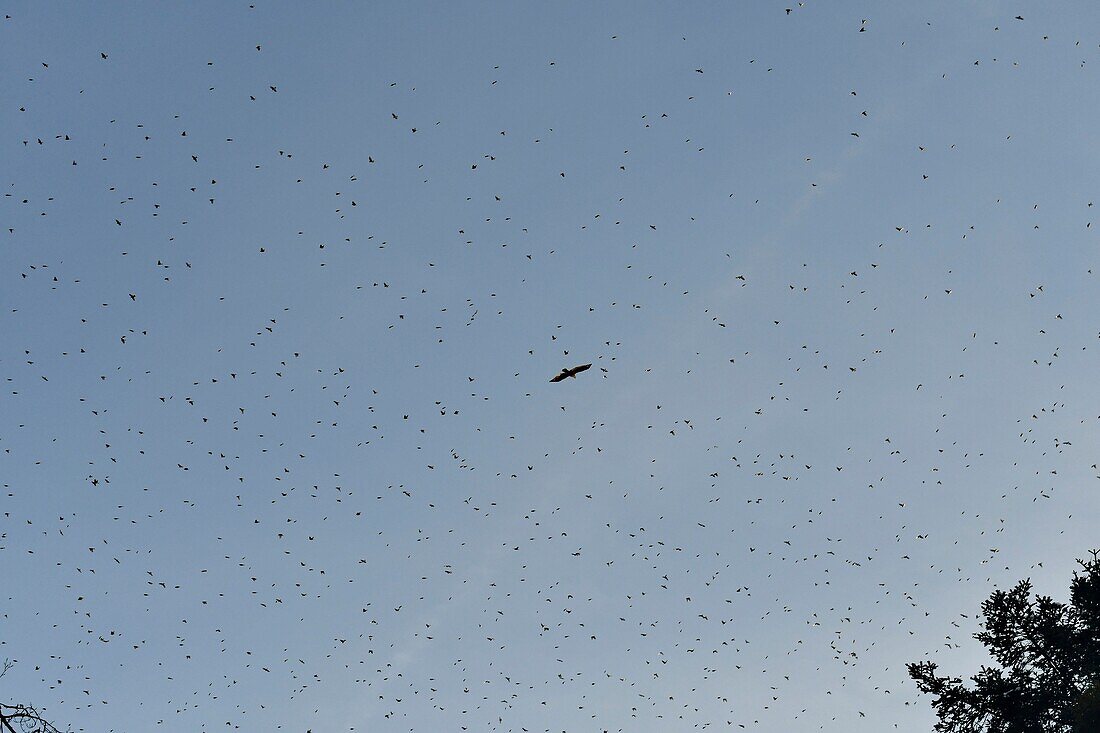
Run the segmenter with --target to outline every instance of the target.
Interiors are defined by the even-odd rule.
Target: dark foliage
[[[933,696],[932,704],[939,719],[934,729],[942,733],[1097,733],[1100,729],[1100,551],[1093,551],[1089,560],[1079,561],[1083,570],[1074,573],[1068,605],[1043,596],[1032,597],[1030,580],[1022,580],[1011,590],[994,592],[982,605],[982,630],[974,636],[987,648],[996,666],[983,666],[966,684],[961,678],[937,676],[937,664],[928,661],[908,664],[909,674],[922,692]]]

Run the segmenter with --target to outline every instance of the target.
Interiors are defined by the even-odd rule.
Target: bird
[[[592,363],[579,365],[571,368],[563,368],[561,372],[553,377],[549,381],[552,383],[556,383],[568,378],[576,378],[576,375],[591,368]]]
[[[599,11],[607,42],[588,32],[588,13],[545,11],[546,43],[486,46],[472,63],[447,64],[448,37],[476,37],[481,17],[422,18],[395,5],[387,44],[358,42],[371,17],[356,7],[302,25],[292,11],[250,2],[223,13],[104,8],[94,24],[23,10],[0,21],[13,105],[1,105],[0,243],[0,562],[6,577],[0,676],[64,723],[96,729],[378,730],[556,730],[791,730],[920,729],[928,710],[900,698],[906,660],[950,632],[962,649],[976,623],[952,594],[1020,577],[1006,566],[1042,542],[1033,522],[1058,533],[1058,547],[1091,535],[1100,467],[1083,447],[1096,427],[1096,241],[1086,168],[1029,165],[1090,148],[1080,105],[1098,71],[1083,38],[1003,32],[963,2],[936,13],[937,23],[881,7],[858,31],[875,42],[856,54],[809,54],[803,33],[826,51],[850,46],[854,14],[823,8],[801,28],[803,2],[739,15],[734,3],[703,18],[680,14],[666,28]],[[617,378],[599,401],[569,388],[533,389],[559,359],[549,381]],[[1056,141],[1037,134],[1015,99],[1043,100],[1045,116],[1066,121]],[[767,55],[753,60],[703,24],[743,29]],[[524,39],[530,17],[498,12],[493,29]],[[1053,573],[1073,560],[1053,546],[1028,560]],[[939,55],[946,18],[965,22],[947,38],[975,52]],[[154,54],[185,35],[187,54]],[[988,99],[953,115],[950,99]],[[323,95],[295,81],[332,78]]]

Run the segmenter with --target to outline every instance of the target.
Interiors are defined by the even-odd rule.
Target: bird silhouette
[[[1060,4],[1031,4],[1026,20],[999,6],[792,3],[790,7],[731,3],[660,13],[624,3],[487,7],[484,13],[423,13],[411,5],[344,4],[303,13],[286,4],[98,4],[94,13],[23,2],[0,20],[5,105],[0,105],[0,548],[4,593],[0,659],[18,660],[0,682],[74,730],[498,731],[929,730],[929,711],[910,700],[903,664],[941,643],[944,667],[975,650],[970,600],[1021,575],[1064,577],[1100,513],[1096,458],[1100,308],[1090,112],[1100,71],[1090,26]],[[596,368],[592,383],[539,389]]]
[[[553,383],[559,382],[567,378],[576,378],[576,375],[589,369],[592,367],[592,363],[579,365],[571,368],[563,368],[561,372],[550,379],[549,381]]]

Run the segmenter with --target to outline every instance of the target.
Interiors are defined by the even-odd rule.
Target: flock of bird
[[[1087,105],[1100,48],[1084,23],[964,8],[965,28],[909,7],[876,19],[815,3],[755,8],[753,23],[710,22],[696,9],[650,21],[561,8],[419,18],[414,8],[318,7],[310,15],[262,5],[114,8],[54,25],[45,7],[9,10],[0,24],[0,185],[0,379],[0,656],[16,662],[0,682],[0,702],[26,702],[73,730],[503,731],[916,730],[931,726],[928,705],[905,680],[905,663],[929,654],[961,673],[973,667],[974,610],[991,587],[1027,575],[1058,584],[1094,530],[1099,345]]]

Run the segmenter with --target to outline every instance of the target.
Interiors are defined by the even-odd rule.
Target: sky
[[[1100,8],[1091,3],[792,3],[5,3],[0,30],[0,657],[16,663],[0,682],[0,699],[34,704],[59,726],[81,731],[918,731],[932,728],[932,708],[906,678],[905,663],[929,658],[964,678],[987,659],[974,640],[980,601],[1027,577],[1038,591],[1064,599],[1076,559],[1098,545],[1100,404],[1097,198]],[[592,363],[578,378],[549,383],[563,368]]]

